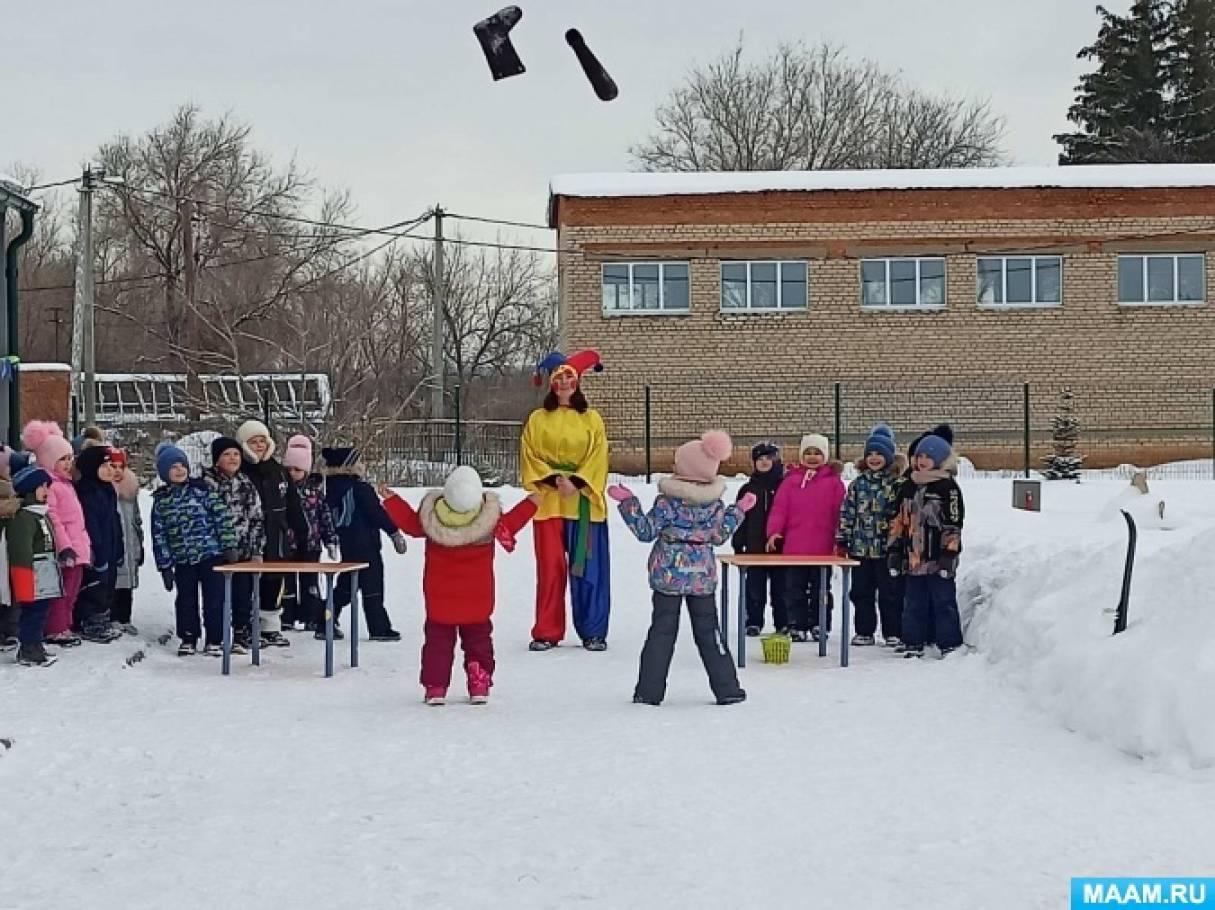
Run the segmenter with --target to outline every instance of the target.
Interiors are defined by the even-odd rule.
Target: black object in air
[[[618,87],[606,70],[586,44],[580,32],[576,29],[571,29],[566,32],[565,37],[568,43],[574,51],[587,77],[591,83],[598,97],[604,101],[610,101],[618,96]]]
[[[509,33],[522,17],[522,9],[517,6],[508,6],[489,17],[478,22],[473,26],[473,30],[481,46],[495,81],[524,73],[525,68],[510,40]]]

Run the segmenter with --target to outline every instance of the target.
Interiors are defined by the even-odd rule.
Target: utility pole
[[[197,263],[194,229],[194,202],[187,198],[181,201],[179,209],[179,220],[181,235],[185,305],[182,311],[182,322],[179,336],[180,354],[185,376],[186,402],[185,410],[188,421],[200,420],[202,395],[201,382],[195,367],[194,357],[195,345],[195,327],[197,323],[196,295]]]
[[[75,291],[73,311],[72,364],[73,374],[82,387],[82,397],[84,404],[84,421],[87,426],[95,423],[95,358],[93,325],[94,319],[94,290],[92,224],[92,194],[97,182],[105,178],[104,168],[93,169],[91,165],[86,165],[81,178],[78,215],[78,242],[75,275]]]
[[[433,254],[432,351],[433,376],[431,414],[433,420],[443,419],[444,411],[444,326],[445,290],[443,219],[443,210],[437,204],[433,212],[435,223],[435,238]]]

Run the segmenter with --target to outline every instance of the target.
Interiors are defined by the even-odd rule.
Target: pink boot
[[[467,668],[467,676],[469,699],[472,704],[483,704],[487,703],[492,680],[489,673],[484,670],[478,662],[471,662]]]
[[[445,704],[446,688],[435,686],[428,686],[425,688],[424,703],[430,706],[442,706]]]

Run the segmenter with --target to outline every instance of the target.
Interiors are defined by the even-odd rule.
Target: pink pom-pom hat
[[[700,439],[691,441],[678,447],[675,453],[675,477],[685,480],[703,483],[710,483],[716,478],[720,463],[729,457],[733,450],[733,444],[729,435],[723,431],[713,430],[703,434]]]

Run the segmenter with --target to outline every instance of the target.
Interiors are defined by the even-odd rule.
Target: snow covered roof
[[[0,173],[0,197],[5,200],[6,205],[12,205],[21,211],[37,211],[38,207],[27,195],[24,184],[16,178],[6,174]]]
[[[45,362],[41,363],[35,362],[24,362],[20,364],[20,369],[25,372],[70,372],[72,367],[68,364],[63,363]]]
[[[550,183],[551,197],[622,197],[794,191],[835,191],[1002,188],[1130,188],[1215,187],[1215,164],[1135,164],[951,169],[845,170],[742,172],[572,174],[555,176]]]

